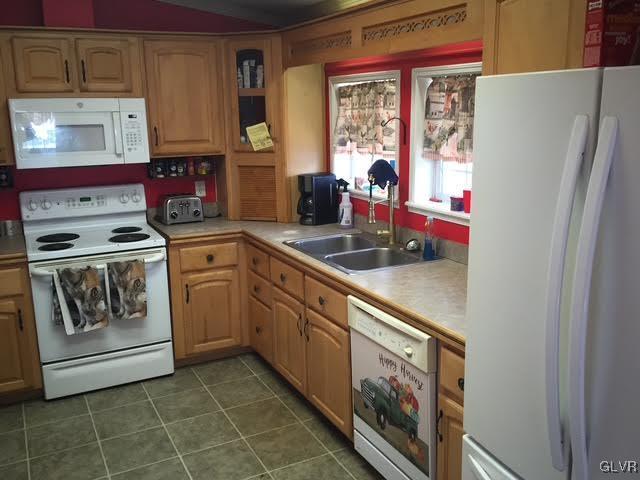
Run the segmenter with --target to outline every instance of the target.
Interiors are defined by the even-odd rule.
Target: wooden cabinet
[[[61,36],[45,36],[29,37],[15,36],[11,39],[13,54],[16,88],[18,92],[26,93],[35,92],[73,92],[76,87],[74,72],[74,64],[72,40]]]
[[[462,456],[462,438],[464,433],[463,426],[463,407],[456,402],[445,395],[438,395],[439,408],[438,413],[438,432],[437,465],[437,475],[439,480],[461,480]]]
[[[308,306],[328,318],[332,320],[344,328],[348,329],[347,308],[347,296],[331,288],[317,279],[307,276],[305,278],[305,298]]]
[[[238,273],[235,269],[217,269],[201,273],[194,273],[183,276],[184,304],[183,320],[185,328],[185,342],[187,354],[205,353],[219,349],[242,345],[242,329],[240,319],[240,303]]]
[[[79,74],[80,90],[88,92],[109,92],[118,93],[131,92],[133,87],[132,80],[132,54],[137,54],[137,40],[125,38],[104,39],[100,38],[77,38],[76,43],[76,50],[79,67]],[[135,64],[139,74],[139,59],[135,57]]]
[[[271,279],[275,285],[290,294],[299,299],[304,299],[304,277],[302,272],[294,267],[275,258],[271,257],[270,262]]]
[[[224,152],[224,122],[221,105],[223,93],[219,67],[220,61],[217,41],[159,41],[153,40],[144,42],[151,151],[153,155],[219,154]]]
[[[273,315],[274,345],[274,367],[292,383],[302,393],[306,393],[306,362],[305,347],[306,343],[303,333],[305,319],[304,312],[304,305],[277,288],[274,288],[272,305]]]
[[[270,264],[269,255],[261,250],[252,245],[248,245],[247,250],[248,265],[251,270],[266,279],[270,279]]]
[[[11,266],[6,268],[0,267],[0,320],[0,394],[42,387],[39,357],[36,339],[35,324],[31,302],[31,298],[26,267],[22,266]],[[4,284],[11,279],[11,285]]]
[[[464,357],[459,353],[442,344],[439,351],[439,365],[440,371],[437,426],[438,435],[437,456],[437,474],[439,480],[461,480],[462,457],[463,417],[464,385]]]
[[[273,326],[272,310],[253,296],[249,295],[248,303],[250,346],[266,360],[270,363],[273,363]]]
[[[307,365],[307,395],[311,402],[319,409],[344,433],[348,436],[352,436],[352,417],[350,361],[350,337],[347,331],[307,308],[305,326],[303,330],[307,343],[306,347]]]
[[[583,41],[585,24],[586,4],[585,0],[485,0],[483,51],[483,74],[496,74],[576,68],[582,67]]]
[[[10,128],[9,116],[4,78],[0,71],[0,165],[8,165],[14,162],[12,138]],[[3,58],[0,51],[0,65],[3,65]]]

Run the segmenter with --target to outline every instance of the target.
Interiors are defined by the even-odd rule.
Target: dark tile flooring
[[[375,480],[381,478],[353,449],[348,440],[328,422],[259,357],[249,354],[176,370],[171,376],[51,401],[38,400],[0,408],[0,480],[90,480],[95,479],[134,480],[240,480],[244,479],[299,480]]]

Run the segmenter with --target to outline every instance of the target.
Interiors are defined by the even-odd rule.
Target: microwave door
[[[17,164],[17,168],[38,168],[104,165],[118,163],[124,163],[121,144],[119,148],[116,141],[120,121],[116,122],[112,112],[83,112],[79,114],[72,112],[31,112],[15,112],[13,129]]]

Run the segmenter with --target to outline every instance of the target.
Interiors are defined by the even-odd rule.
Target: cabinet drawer
[[[0,297],[4,296],[23,295],[22,286],[22,273],[20,268],[13,268],[7,269],[0,270]]]
[[[274,258],[270,258],[270,263],[271,279],[275,285],[299,299],[302,299],[304,295],[303,276],[302,272]]]
[[[440,352],[440,386],[447,391],[447,394],[458,401],[462,404],[464,399],[464,358],[446,347],[441,347]]]
[[[324,315],[345,328],[348,328],[347,313],[347,300],[346,296],[308,276],[305,279],[305,298],[308,306],[314,310]]]
[[[247,250],[247,255],[249,267],[250,269],[268,280],[270,278],[269,255],[262,251],[251,245],[248,245]]]
[[[181,269],[183,272],[202,269],[235,265],[238,263],[238,250],[237,243],[226,243],[220,244],[181,248],[180,254]]]
[[[266,360],[271,364],[273,361],[273,345],[272,310],[252,297],[249,297],[249,304],[250,343],[253,348]]]
[[[266,280],[254,273],[251,270],[248,274],[248,285],[250,294],[252,295],[266,305],[269,306],[271,305],[272,295],[272,287],[270,282]]]

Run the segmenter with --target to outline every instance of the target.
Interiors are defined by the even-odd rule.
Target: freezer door
[[[588,320],[586,325],[585,366],[586,379],[584,392],[575,393],[585,395],[586,418],[584,432],[585,438],[576,438],[575,458],[580,461],[586,449],[587,473],[580,478],[589,480],[609,478],[616,471],[622,476],[636,476],[640,466],[638,434],[640,427],[638,408],[640,401],[640,383],[637,379],[640,368],[640,334],[638,280],[640,269],[640,226],[638,211],[640,201],[640,67],[606,68],[604,75],[601,114],[602,119],[614,117],[617,121],[617,138],[613,146],[610,171],[604,195],[595,252],[592,262],[593,273],[590,291]]]
[[[475,115],[473,188],[474,202],[469,252],[464,430],[509,469],[524,479],[560,480],[566,478],[567,462],[563,456],[561,438],[566,429],[565,412],[561,407],[553,416],[554,406],[564,406],[563,366],[566,362],[566,334],[565,298],[570,288],[567,274],[573,270],[574,244],[582,208],[582,199],[597,130],[602,70],[590,69],[569,71],[483,77],[477,80]],[[583,164],[574,172],[565,168],[568,162],[578,160]],[[575,186],[575,197],[559,194],[567,191],[564,185]],[[557,322],[547,322],[550,311],[560,311]],[[564,473],[553,467],[552,448],[557,462],[565,466]],[[563,308],[548,308],[549,301],[556,301]],[[565,169],[574,174],[572,181],[566,181]],[[560,364],[546,363],[557,354]],[[560,293],[555,300],[550,300],[559,288]],[[564,268],[549,268],[559,262]],[[558,287],[549,291],[550,281]],[[547,328],[551,342],[547,348]]]
[[[462,463],[462,480],[521,480],[511,472],[502,464],[489,454],[468,435],[463,436]]]

